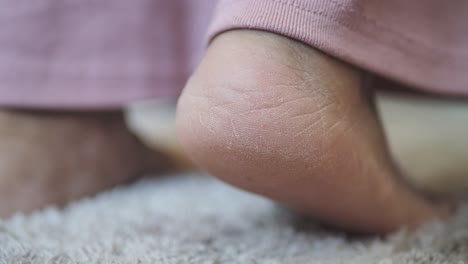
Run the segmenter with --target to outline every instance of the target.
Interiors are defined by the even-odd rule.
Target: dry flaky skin
[[[182,145],[194,161],[213,175],[241,188],[269,197],[332,224],[354,230],[368,232],[384,232],[397,229],[403,225],[414,227],[433,218],[447,215],[450,211],[450,205],[443,203],[433,203],[413,192],[398,180],[399,176],[389,157],[382,131],[374,110],[363,87],[363,74],[355,69],[306,46],[286,38],[267,33],[251,31],[230,31],[217,37],[210,46],[201,64],[189,82],[179,101],[177,118],[178,134]]]
[[[92,112],[74,113],[37,112],[6,110],[0,110],[0,217],[5,217],[17,211],[28,212],[49,204],[62,205],[71,200],[93,194],[105,188],[134,179],[143,173],[165,166],[163,156],[149,151],[126,127],[122,112]]]
[[[468,133],[468,102],[459,99],[441,98],[434,96],[396,92],[387,90],[377,93],[376,101],[392,155],[407,181],[420,191],[440,196],[467,198],[468,192],[468,141],[466,137]],[[174,158],[180,168],[193,168],[193,165],[183,154],[176,140],[174,119],[175,105],[172,101],[155,100],[132,106],[128,114],[128,118],[131,129],[150,146],[163,150]],[[372,87],[379,88],[380,84],[373,84]],[[393,84],[393,88],[398,87],[397,83]]]

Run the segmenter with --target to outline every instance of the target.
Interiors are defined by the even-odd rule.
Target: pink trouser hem
[[[46,70],[32,70],[26,66],[7,71],[6,65],[0,65],[0,85],[2,85],[0,95],[0,106],[28,109],[97,110],[116,109],[124,107],[134,101],[158,98],[165,98],[176,99],[184,86],[188,74],[181,74],[177,76],[160,75],[153,73],[139,73],[128,71],[115,69],[97,74],[88,73],[79,68],[66,71],[53,71],[53,75],[48,75]]]
[[[403,33],[392,31],[378,24],[372,23],[357,14],[344,13],[345,7],[341,6],[340,1],[319,1],[299,0],[295,1],[277,0],[220,0],[214,20],[211,26],[209,37],[211,39],[225,31],[237,29],[249,29],[267,31],[282,35],[305,43],[339,59],[374,73],[416,88],[432,92],[456,95],[468,95],[468,63],[465,53],[450,57],[446,57],[447,51],[429,48],[425,43],[419,43],[411,39],[405,39]]]

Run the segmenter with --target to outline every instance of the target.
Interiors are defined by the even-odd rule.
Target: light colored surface
[[[148,145],[168,151],[174,151],[180,147],[176,140],[175,117],[176,113],[175,100],[162,100],[143,101],[131,104],[127,109],[126,114],[127,123],[131,130],[144,140]]]
[[[419,189],[433,193],[463,197],[468,196],[468,101],[440,99],[434,98],[382,93],[378,100],[383,122],[388,138],[392,154],[409,181]]]
[[[189,167],[193,167],[192,163],[185,155],[180,147],[176,137],[175,118],[176,113],[175,100],[160,99],[158,100],[150,100],[137,102],[132,104],[127,108],[126,115],[127,123],[131,131],[132,131],[147,145],[152,148],[160,150],[167,154],[182,168]]]
[[[464,207],[454,219],[444,224],[432,224],[414,235],[407,235],[402,232],[383,238],[347,238],[342,234],[321,228],[312,221],[301,219],[263,199],[234,189],[209,178],[190,176],[146,179],[128,187],[121,187],[92,199],[86,199],[73,204],[63,210],[47,209],[29,216],[18,215],[8,220],[0,221],[0,263],[214,263],[270,263],[363,264],[369,263],[390,264],[468,263],[468,206]]]

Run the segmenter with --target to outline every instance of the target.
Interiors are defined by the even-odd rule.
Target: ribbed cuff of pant
[[[249,29],[266,31],[282,35],[302,42],[318,49],[334,57],[374,73],[416,88],[433,92],[460,95],[468,95],[468,61],[458,58],[454,60],[437,60],[444,57],[443,52],[431,51],[412,45],[408,45],[408,41],[399,37],[404,34],[398,34],[369,21],[354,10],[349,10],[345,4],[354,1],[316,0],[220,0],[208,36],[209,40],[226,31],[237,29]]]

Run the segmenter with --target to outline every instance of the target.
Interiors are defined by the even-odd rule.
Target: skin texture
[[[94,194],[104,189],[135,179],[143,173],[163,171],[169,162],[163,155],[149,150],[126,128],[122,112],[86,112],[82,113],[0,110],[0,217],[6,217],[16,212],[29,212],[47,205],[63,205],[71,200]]]
[[[431,201],[412,191],[403,183],[389,156],[381,127],[364,84],[368,83],[365,74],[309,47],[289,39],[265,32],[239,30],[223,33],[212,42],[200,65],[188,83],[178,103],[177,122],[178,137],[187,154],[200,166],[214,176],[243,189],[271,198],[292,208],[330,224],[354,231],[384,233],[405,226],[413,228],[429,220],[449,215],[452,206],[448,203]]]

